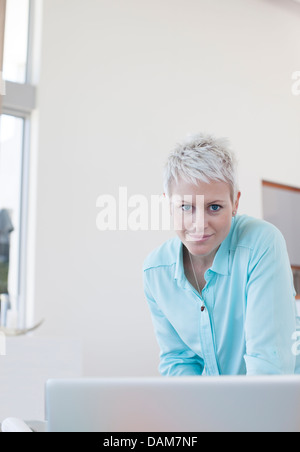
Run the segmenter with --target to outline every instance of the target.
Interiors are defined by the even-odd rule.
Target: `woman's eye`
[[[218,205],[211,205],[210,208],[211,211],[214,212],[218,212],[220,211],[222,207]]]
[[[190,205],[182,205],[182,211],[186,212],[190,212],[192,210],[192,206]]]

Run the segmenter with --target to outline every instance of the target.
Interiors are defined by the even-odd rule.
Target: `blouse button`
[[[205,306],[202,306],[201,308],[201,312],[204,312],[205,310]]]

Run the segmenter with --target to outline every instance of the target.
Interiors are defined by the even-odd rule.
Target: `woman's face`
[[[197,185],[187,182],[180,178],[177,184],[175,181],[171,187],[172,192],[170,201],[171,203],[171,215],[173,216],[174,228],[180,239],[192,255],[201,259],[205,258],[214,257],[218,249],[230,232],[233,217],[237,211],[241,194],[239,193],[235,203],[232,202],[230,186],[229,183],[213,181],[209,183],[204,183],[199,181]]]

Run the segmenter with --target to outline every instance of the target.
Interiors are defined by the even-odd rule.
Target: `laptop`
[[[236,377],[213,377],[131,378],[51,380],[46,383],[46,416],[49,432],[200,432],[300,432],[300,376],[273,376],[253,377],[240,376]]]

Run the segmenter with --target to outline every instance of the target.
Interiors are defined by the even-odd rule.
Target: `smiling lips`
[[[195,235],[188,234],[188,238],[190,242],[191,241],[201,243],[208,241],[212,236],[212,235],[199,236]]]

